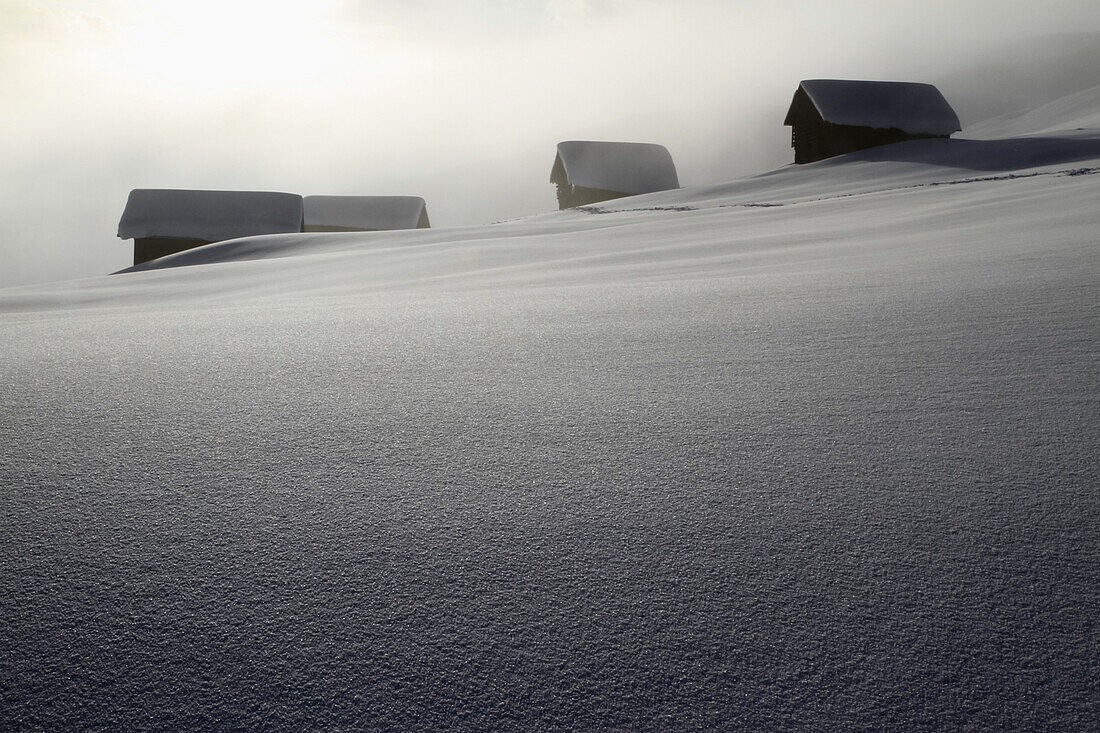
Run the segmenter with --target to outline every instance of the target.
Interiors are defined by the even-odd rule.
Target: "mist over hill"
[[[783,166],[792,160],[784,113],[799,79],[825,77],[937,81],[965,123],[1038,104],[1093,85],[1096,33],[1042,35],[1005,44],[1006,30],[956,38],[948,29],[892,36],[840,12],[820,14],[810,8],[783,42],[764,38],[752,28],[774,28],[775,20],[762,10],[747,15],[727,9],[669,14],[657,5],[612,6],[606,12],[572,17],[566,24],[518,39],[446,35],[441,27],[414,33],[416,56],[373,38],[348,46],[347,54],[375,48],[382,58],[336,62],[306,80],[288,72],[269,82],[223,80],[208,90],[186,83],[186,72],[215,74],[208,60],[188,68],[186,54],[159,76],[148,70],[169,60],[141,43],[142,59],[106,57],[102,45],[125,26],[72,21],[42,37],[65,39],[63,49],[41,49],[25,39],[13,40],[6,53],[19,62],[6,65],[5,169],[0,209],[0,286],[88,276],[126,266],[130,249],[114,235],[126,196],[133,187],[294,191],[303,194],[418,195],[426,199],[436,226],[476,225],[553,210],[554,191],[547,181],[555,143],[565,139],[657,141],[670,149],[684,185],[714,184]],[[625,66],[616,61],[642,45],[654,51],[643,61]],[[338,49],[356,38],[350,25],[328,45]],[[930,22],[922,9],[912,22]]]
[[[1086,33],[1082,32],[1032,38],[1007,44],[973,60],[967,67],[941,76],[934,82],[952,103],[963,125],[965,136],[967,127],[1004,114],[1028,111],[1059,98],[1097,86],[1096,70],[1100,65],[1100,33]]]

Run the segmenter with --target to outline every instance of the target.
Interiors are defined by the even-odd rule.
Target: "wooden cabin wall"
[[[579,186],[573,186],[571,194],[572,207],[581,206],[624,197],[631,195],[627,193],[594,188],[590,188]]]
[[[811,119],[802,123],[798,123],[792,126],[792,141],[791,145],[795,150],[795,164],[808,163],[828,157],[834,153],[829,152],[828,128],[819,118],[815,120]]]
[[[557,187],[557,196],[560,210],[572,208],[625,197],[634,195],[629,193],[577,186],[559,183]]]
[[[172,237],[147,237],[134,239],[134,265],[151,260],[211,243],[209,240]]]
[[[571,208],[576,205],[573,202],[573,187],[567,183],[558,181],[556,184],[556,193],[559,207],[559,211]]]
[[[812,162],[868,148],[910,140],[948,136],[941,136],[922,134],[910,134],[894,128],[886,129],[838,125],[811,119],[798,122],[792,126],[792,146],[795,150],[795,163],[799,164]]]

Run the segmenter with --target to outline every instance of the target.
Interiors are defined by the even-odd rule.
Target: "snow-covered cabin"
[[[213,242],[245,236],[302,231],[303,201],[300,195],[279,192],[158,189],[135,189],[130,192],[118,229],[118,236],[123,239],[134,239],[134,265]]]
[[[424,199],[416,196],[347,196],[316,195],[304,197],[303,232],[372,231],[429,228],[430,224]]]
[[[801,81],[795,93],[784,124],[792,127],[792,146],[795,150],[795,163],[807,163],[866,148],[920,138],[947,137],[961,129],[957,115],[936,87],[930,84],[906,82],[816,79]]]
[[[559,209],[565,209],[601,201],[664,190],[679,188],[676,170],[671,156],[666,148],[658,144],[639,143],[584,141],[567,141],[558,143],[556,156],[549,181],[556,185]]]

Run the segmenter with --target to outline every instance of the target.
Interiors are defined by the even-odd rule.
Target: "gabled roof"
[[[637,194],[679,188],[678,178],[671,156],[665,147],[656,144],[638,143],[583,141],[565,141],[557,144],[557,155],[551,175],[551,183],[566,182],[572,185],[631,194]]]
[[[429,226],[424,199],[416,196],[340,196],[317,195],[304,197],[304,231],[357,231],[410,229]]]
[[[135,189],[130,192],[118,229],[119,238],[170,237],[218,241],[245,236],[300,231],[303,211],[302,198],[296,194],[272,192],[158,189]]]
[[[801,81],[785,120],[784,125],[793,125],[800,92],[805,95],[824,121],[835,124],[883,129],[895,128],[911,134],[947,135],[961,129],[957,115],[934,85],[908,82],[835,80],[831,79],[815,79]]]

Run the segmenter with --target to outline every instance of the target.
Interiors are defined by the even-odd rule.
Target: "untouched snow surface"
[[[1093,730],[1100,726],[1096,678],[1100,551],[1098,356],[1100,264],[1100,140],[1083,132],[1075,138],[909,143],[711,187],[667,192],[480,228],[358,234],[292,234],[234,240],[167,257],[153,270],[0,292],[0,370],[5,404],[0,430],[0,712],[13,729],[112,728],[424,729]]]

